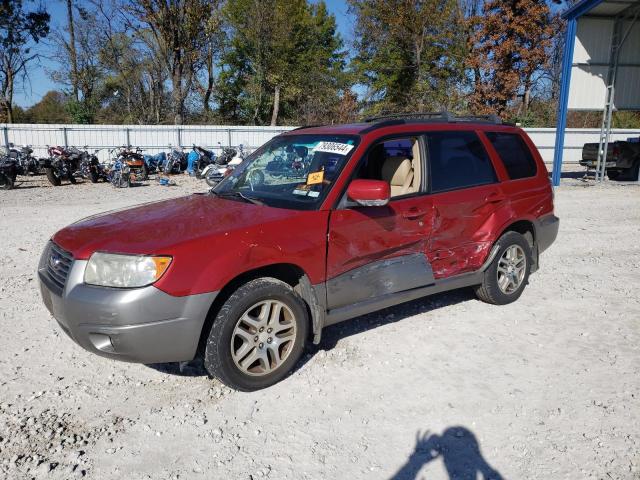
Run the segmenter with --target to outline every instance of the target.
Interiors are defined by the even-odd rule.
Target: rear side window
[[[506,169],[509,176],[512,180],[530,177],[534,176],[537,171],[536,163],[528,147],[520,135],[504,133],[487,132],[486,135],[499,155]]]
[[[496,175],[488,155],[476,133],[461,131],[459,132],[431,132],[426,135],[427,148],[430,167],[431,192],[439,192],[493,183],[497,181]]]

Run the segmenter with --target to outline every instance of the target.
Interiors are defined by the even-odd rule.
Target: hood
[[[77,259],[87,259],[96,251],[132,254],[171,254],[176,246],[205,237],[229,234],[233,230],[246,229],[264,223],[298,215],[298,211],[261,206],[238,201],[223,199],[207,194],[195,194],[190,196],[146,204],[135,207],[93,216],[79,221],[61,230],[54,235],[53,241],[72,254]]]

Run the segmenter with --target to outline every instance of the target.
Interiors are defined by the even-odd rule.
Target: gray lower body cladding
[[[535,228],[536,238],[535,240],[538,253],[542,253],[544,251],[556,240],[559,229],[559,218],[552,214],[539,218],[535,223]]]
[[[152,286],[134,289],[118,289],[92,286],[82,283],[86,261],[75,260],[72,264],[62,292],[41,267],[38,272],[42,297],[46,306],[68,336],[85,349],[101,356],[129,362],[150,363],[185,361],[193,359],[196,353],[201,332],[209,309],[217,294],[211,293],[179,297],[174,297]]]

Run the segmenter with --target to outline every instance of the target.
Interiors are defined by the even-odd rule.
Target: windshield
[[[300,135],[277,136],[251,155],[237,167],[220,183],[212,190],[218,196],[283,208],[302,209],[314,209],[319,206],[353,152],[358,142],[358,137],[342,135]]]

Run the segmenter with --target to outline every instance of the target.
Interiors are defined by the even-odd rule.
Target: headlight
[[[87,264],[84,275],[84,282],[88,284],[102,286],[124,288],[143,287],[154,283],[160,279],[171,263],[172,258],[165,256],[154,256],[126,255],[95,252],[90,258]]]

